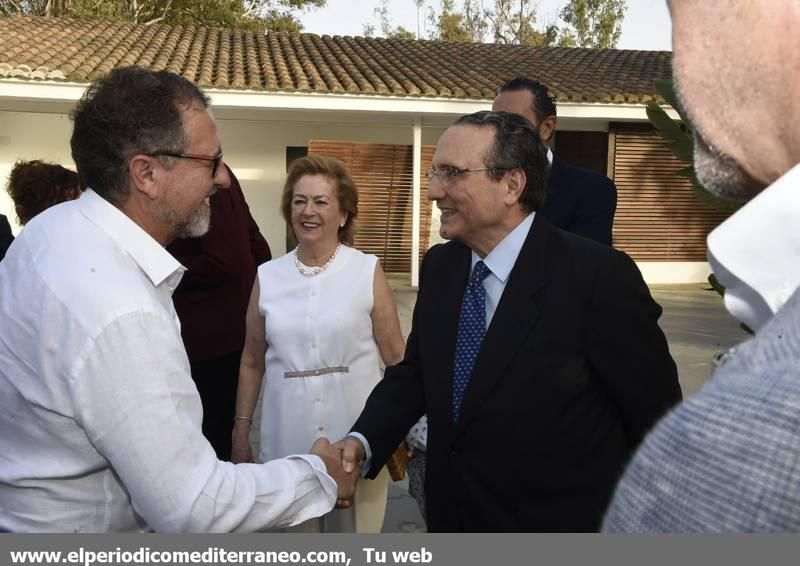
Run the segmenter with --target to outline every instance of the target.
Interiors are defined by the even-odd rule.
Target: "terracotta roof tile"
[[[655,78],[671,77],[671,52],[598,49],[538,48],[489,44],[456,43],[273,32],[265,34],[227,29],[138,25],[124,22],[106,22],[34,17],[0,18],[0,77],[87,82],[120,66],[135,65],[175,72],[204,87],[294,92],[341,93],[414,97],[439,97],[491,99],[502,82],[521,74],[547,83],[559,101],[617,103],[640,103],[659,98],[652,85]]]

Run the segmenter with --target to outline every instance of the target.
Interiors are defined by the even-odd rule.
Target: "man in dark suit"
[[[225,191],[217,191],[210,199],[212,221],[208,232],[202,237],[176,239],[166,249],[188,269],[172,297],[181,323],[181,332],[191,366],[191,372],[201,398],[203,409],[202,430],[221,460],[230,460],[239,367],[245,336],[245,314],[258,266],[271,258],[270,249],[251,215],[239,182],[229,168],[230,188]],[[237,420],[236,426],[249,426],[250,422]]]
[[[539,213],[557,227],[608,245],[612,245],[612,229],[617,200],[616,188],[612,180],[596,172],[568,164],[559,158],[548,148],[548,159],[552,164],[547,186],[547,196]],[[538,128],[542,141],[547,145],[555,132],[557,119],[555,99],[550,96],[546,86],[535,80],[519,77],[504,84],[494,100],[492,110],[512,112],[523,116]]]
[[[348,470],[365,458],[366,477],[374,477],[414,422],[426,411],[428,416],[426,489],[427,521],[429,531],[597,531],[614,486],[632,452],[651,425],[681,398],[676,369],[657,321],[661,313],[634,263],[624,253],[556,228],[536,212],[544,197],[547,157],[533,125],[512,113],[481,112],[459,118],[440,138],[429,174],[428,196],[442,211],[441,236],[454,241],[433,247],[423,260],[419,292],[404,361],[390,368],[370,396],[350,435],[339,443]]]

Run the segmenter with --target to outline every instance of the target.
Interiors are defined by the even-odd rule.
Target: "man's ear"
[[[155,161],[157,158],[145,155],[139,154],[131,158],[128,165],[128,169],[132,185],[132,189],[147,196],[149,199],[154,200],[160,196],[160,188],[157,182],[158,176],[162,173],[161,169],[156,166]]]
[[[517,204],[521,198],[527,185],[527,177],[524,170],[518,168],[509,170],[506,174],[507,184],[507,188],[505,196],[505,202],[510,206]]]
[[[557,117],[551,115],[546,118],[539,123],[538,128],[539,133],[541,139],[545,145],[549,144],[549,143],[555,132],[557,121]]]

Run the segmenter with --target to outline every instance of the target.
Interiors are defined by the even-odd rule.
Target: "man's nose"
[[[221,161],[217,168],[216,174],[214,180],[215,186],[219,189],[229,189],[231,184],[230,174],[229,176],[228,168],[225,163]]]
[[[438,182],[435,178],[428,182],[427,195],[428,200],[433,201],[439,200],[445,196],[444,191],[442,187],[442,183]]]

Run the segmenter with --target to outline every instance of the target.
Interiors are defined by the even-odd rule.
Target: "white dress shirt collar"
[[[186,269],[158,242],[118,208],[107,201],[88,187],[77,203],[79,208],[88,219],[102,230],[128,255],[133,259],[156,287],[172,276],[177,277],[177,281],[170,281],[170,287],[173,292]]]
[[[515,264],[522,247],[534,221],[535,212],[531,212],[524,220],[501,241],[483,260],[493,275],[499,279],[504,286],[507,281],[508,277]],[[475,264],[482,259],[475,251],[472,251],[472,258],[471,267],[474,268]]]
[[[548,162],[552,167],[554,156],[554,155],[552,151],[548,146],[547,148],[547,158]]]
[[[725,306],[733,316],[756,331],[776,313],[800,285],[800,233],[795,227],[800,214],[800,200],[797,195],[800,185],[800,164],[799,163],[713,231],[708,237],[709,261],[719,281],[726,287]]]

